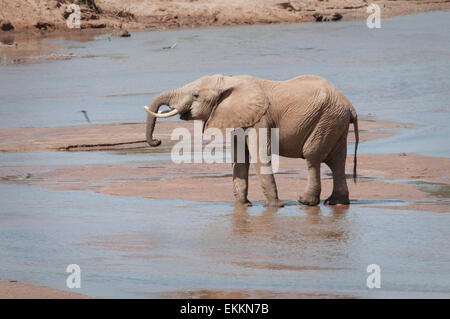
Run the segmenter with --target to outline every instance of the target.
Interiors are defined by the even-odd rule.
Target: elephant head
[[[204,121],[204,130],[208,128],[217,128],[224,130],[227,128],[245,128],[253,126],[266,113],[269,104],[267,96],[263,89],[263,81],[249,76],[237,76],[237,77],[217,75],[203,77],[180,88],[158,94],[151,102],[149,106],[145,108],[148,114],[147,116],[146,137],[147,141],[150,146],[158,146],[162,142],[158,139],[153,139],[153,134],[156,118],[167,118],[179,114],[182,120],[200,120]],[[170,107],[170,111],[158,112],[160,106],[165,105]]]

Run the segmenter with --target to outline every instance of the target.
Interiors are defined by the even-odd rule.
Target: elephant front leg
[[[247,199],[248,191],[248,179],[249,163],[247,162],[245,163],[233,163],[233,191],[235,199],[235,206],[252,206],[251,202]]]
[[[265,206],[270,207],[283,207],[284,203],[280,200],[279,201],[278,195],[277,188],[274,176],[272,170],[271,166],[271,162],[267,163],[268,164],[257,162],[256,165],[256,169],[263,191],[266,198],[266,202]]]
[[[239,158],[237,145],[235,142],[232,156],[233,158],[233,191],[235,199],[234,205],[247,207],[252,206],[251,202],[247,199],[248,193],[248,175],[250,163],[249,158],[249,152],[246,144],[243,149],[244,153],[244,158]]]
[[[255,163],[256,172],[260,181],[263,192],[266,198],[266,207],[283,207],[284,203],[278,198],[278,193],[276,184],[272,169],[271,154],[272,154],[271,141],[271,136],[270,131],[262,130],[263,131],[257,130],[257,134],[254,139],[248,138],[248,147],[252,164]],[[261,134],[267,134],[267,138],[265,140]]]

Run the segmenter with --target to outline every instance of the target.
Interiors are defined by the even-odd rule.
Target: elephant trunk
[[[156,121],[156,117],[148,112],[147,116],[146,131],[146,137],[147,143],[151,146],[155,147],[161,144],[161,140],[157,139],[153,139],[153,133]],[[148,109],[154,113],[157,113],[160,106],[163,105],[170,105],[170,101],[172,96],[172,91],[167,91],[169,92],[164,92],[157,95],[151,102]]]

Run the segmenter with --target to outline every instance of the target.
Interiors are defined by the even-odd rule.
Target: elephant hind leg
[[[345,164],[347,152],[347,134],[344,134],[339,140],[336,146],[324,162],[328,165],[332,172],[333,180],[333,190],[331,196],[325,200],[325,204],[332,205],[342,204],[343,205],[349,205],[349,193],[346,180],[345,171]]]
[[[310,159],[306,158],[308,169],[308,176],[307,185],[303,193],[299,197],[298,201],[303,204],[311,206],[315,206],[319,204],[320,200],[321,187],[320,174],[320,161]]]

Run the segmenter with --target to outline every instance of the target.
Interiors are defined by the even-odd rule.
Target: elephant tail
[[[353,161],[354,165],[353,170],[353,177],[355,184],[357,181],[357,152],[359,141],[359,133],[357,116],[356,112],[352,106],[351,115],[351,119],[350,123],[353,123],[354,128],[355,140],[354,160]]]

